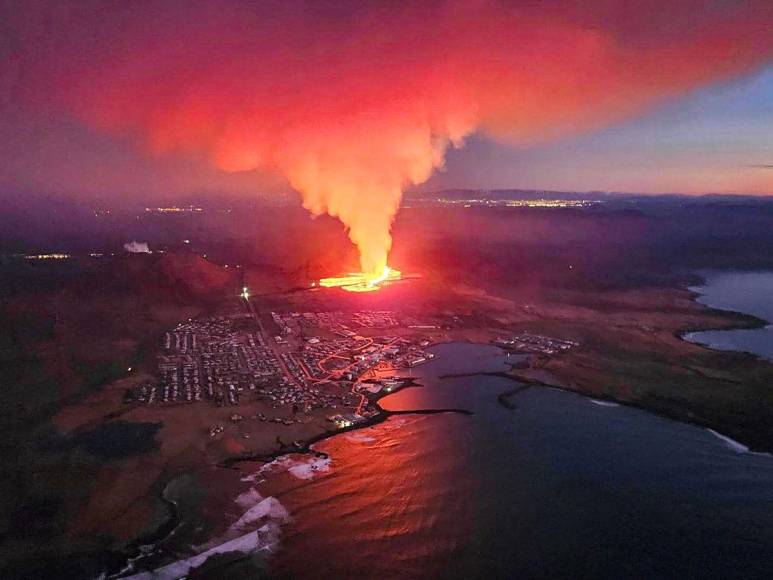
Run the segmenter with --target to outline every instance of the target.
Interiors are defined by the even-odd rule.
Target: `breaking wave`
[[[219,554],[239,552],[245,555],[251,555],[273,551],[279,542],[282,526],[292,520],[284,506],[274,497],[263,498],[254,487],[237,496],[234,502],[245,510],[237,521],[232,524],[225,533],[204,545],[198,547],[199,553],[188,558],[178,560],[154,570],[142,572],[128,577],[133,580],[173,580],[187,576],[191,570],[200,566],[210,557]]]
[[[372,443],[376,441],[375,437],[371,435],[367,435],[366,433],[362,432],[355,431],[345,436],[345,439],[350,442],[357,443]]]
[[[724,443],[726,447],[738,453],[748,453],[750,448],[733,439],[709,428],[706,430],[719,439]]]
[[[261,467],[258,473],[263,475],[287,472],[298,479],[309,480],[321,474],[329,472],[331,467],[331,459],[328,457],[300,457],[289,455],[284,455]]]
[[[596,405],[604,407],[620,407],[619,403],[608,401],[593,399],[589,399],[590,402]]]

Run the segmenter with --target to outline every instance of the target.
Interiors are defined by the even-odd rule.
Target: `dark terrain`
[[[159,335],[174,322],[207,312],[246,283],[265,305],[282,305],[281,292],[348,269],[357,259],[338,223],[326,217],[313,221],[296,205],[268,207],[232,199],[202,204],[204,212],[178,215],[145,214],[141,207],[116,207],[107,215],[60,200],[30,198],[25,205],[10,208],[0,216],[0,391],[3,468],[0,513],[0,576],[14,577],[83,577],[116,544],[113,538],[78,535],[71,524],[90,491],[90,474],[111,457],[82,438],[61,435],[50,420],[62,407],[78,403],[103,386],[126,375],[128,368],[148,369]],[[530,371],[534,381],[545,370],[562,386],[622,400],[668,415],[719,427],[760,449],[773,449],[773,400],[768,390],[773,366],[744,355],[712,352],[694,345],[675,348],[685,319],[700,327],[754,326],[760,320],[709,310],[692,302],[684,287],[696,281],[700,269],[773,269],[773,202],[746,198],[710,197],[623,198],[599,195],[602,204],[582,209],[501,208],[415,205],[402,211],[395,226],[392,265],[407,273],[422,273],[429,291],[421,296],[429,307],[450,312],[456,291],[475,289],[524,307],[534,305],[539,313],[515,314],[493,306],[469,324],[508,331],[528,329],[578,338],[588,347],[560,361],[537,361]],[[165,253],[126,255],[121,246],[133,239]],[[26,260],[18,254],[71,253],[68,260]],[[139,452],[152,452],[152,432],[140,436]],[[403,295],[385,296],[390,308],[400,308]]]

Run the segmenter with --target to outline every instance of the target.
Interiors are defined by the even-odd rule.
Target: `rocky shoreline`
[[[319,458],[328,458],[326,453],[312,449],[313,445],[329,438],[369,427],[383,422],[391,416],[418,414],[437,414],[452,413],[472,415],[471,411],[464,409],[429,409],[392,411],[384,409],[378,404],[378,400],[410,387],[424,387],[413,378],[404,378],[401,385],[388,393],[368,394],[370,400],[379,410],[374,416],[349,426],[321,433],[302,442],[297,441],[290,445],[284,445],[279,449],[270,453],[244,453],[227,457],[215,466],[224,469],[236,469],[237,464],[247,462],[257,462],[267,464],[288,454],[310,454]],[[119,577],[129,561],[141,555],[141,547],[162,542],[180,525],[180,516],[176,503],[165,497],[165,485],[160,494],[160,498],[168,509],[168,515],[164,522],[154,530],[133,540],[124,550],[112,553],[110,560],[114,563],[107,572],[107,577]]]

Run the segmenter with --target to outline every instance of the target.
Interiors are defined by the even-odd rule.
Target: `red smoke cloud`
[[[136,134],[156,152],[180,151],[207,156],[225,171],[261,170],[281,174],[302,194],[305,207],[315,214],[328,213],[341,219],[360,252],[363,272],[381,273],[391,244],[390,230],[404,187],[425,181],[443,162],[445,151],[476,130],[516,144],[555,138],[607,124],[706,83],[748,72],[773,58],[773,13],[767,0],[742,2],[650,0],[628,1],[493,2],[481,0],[450,2],[303,2],[290,0],[278,2],[115,3],[24,2],[11,11],[7,25],[12,33],[6,77],[12,73],[19,97],[37,106],[67,112],[97,128]]]

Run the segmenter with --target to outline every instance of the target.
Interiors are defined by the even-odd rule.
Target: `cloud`
[[[2,85],[13,97],[49,114],[71,116],[93,129],[136,139],[157,155],[175,153],[209,159],[220,169],[231,172],[257,171],[281,176],[302,194],[304,206],[315,215],[327,213],[340,219],[360,251],[362,271],[377,273],[383,270],[391,244],[390,230],[405,186],[422,183],[443,166],[447,148],[461,146],[467,136],[477,132],[516,146],[546,141],[611,124],[708,83],[751,72],[769,62],[773,54],[773,16],[769,1],[669,0],[561,0],[554,2],[471,0],[398,3],[374,1],[312,2],[293,0],[254,2],[219,1],[116,3],[37,0],[13,4],[5,21]]]
[[[142,242],[132,241],[124,244],[124,250],[131,253],[152,253],[147,242]]]

